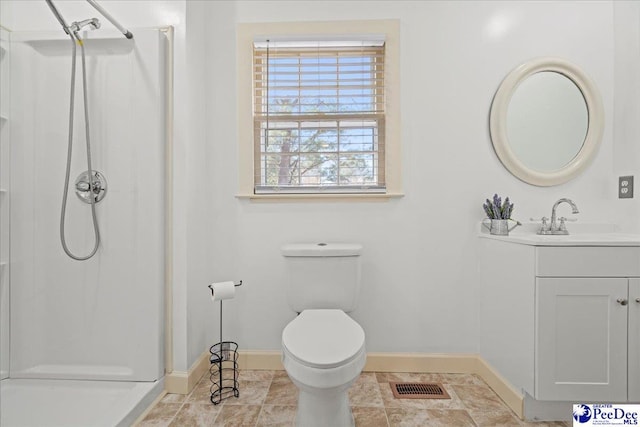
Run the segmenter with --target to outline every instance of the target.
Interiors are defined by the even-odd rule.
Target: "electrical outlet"
[[[619,179],[619,193],[618,198],[633,198],[633,186],[634,176],[620,176]]]

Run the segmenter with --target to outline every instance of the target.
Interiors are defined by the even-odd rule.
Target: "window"
[[[305,193],[314,192],[385,192],[384,157],[384,40],[330,41],[296,41],[276,42],[268,40],[254,43],[253,65],[254,69],[254,180],[256,193],[287,192]]]
[[[239,197],[257,198],[324,197],[401,197],[399,102],[399,22],[395,20],[286,23],[257,23],[239,24],[237,34]]]

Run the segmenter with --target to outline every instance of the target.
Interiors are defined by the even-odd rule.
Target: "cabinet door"
[[[617,299],[628,299],[628,278],[537,278],[536,283],[536,324],[535,393],[538,400],[560,400],[578,402],[603,401],[608,402],[627,401],[627,305],[618,304]]]
[[[629,334],[628,343],[629,347],[628,358],[628,367],[629,371],[628,378],[629,383],[628,388],[628,400],[631,402],[640,403],[640,279],[630,279],[629,290]]]

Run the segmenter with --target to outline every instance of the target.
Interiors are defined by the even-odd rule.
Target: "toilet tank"
[[[361,281],[361,274],[360,255],[362,251],[362,245],[358,244],[332,243],[312,243],[310,244],[288,244],[281,248],[286,264],[286,289],[288,303],[292,310],[299,312],[308,309],[338,309],[349,312],[356,308]]]

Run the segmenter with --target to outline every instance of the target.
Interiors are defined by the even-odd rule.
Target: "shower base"
[[[131,425],[164,389],[164,379],[153,382],[133,382],[37,379],[5,379],[0,382],[0,425],[15,427],[31,426],[54,427],[126,427]]]

